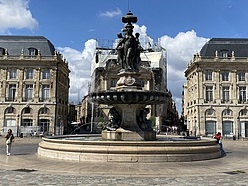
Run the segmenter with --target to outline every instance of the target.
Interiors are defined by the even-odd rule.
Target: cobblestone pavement
[[[248,141],[223,140],[224,147],[227,153],[226,157],[211,160],[188,162],[172,162],[157,164],[125,163],[81,163],[77,162],[56,160],[39,157],[36,152],[41,139],[37,138],[16,138],[16,142],[14,143],[11,156],[6,156],[5,149],[4,139],[0,139],[0,185],[8,186],[45,185],[45,186],[60,185],[109,185],[127,186],[132,185],[138,186],[149,185],[170,185],[174,186],[189,185],[215,185],[222,186],[220,185],[232,186],[237,185],[248,186]]]

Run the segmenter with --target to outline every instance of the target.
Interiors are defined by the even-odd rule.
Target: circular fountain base
[[[212,139],[204,138],[196,140],[189,140],[182,138],[168,138],[168,136],[159,136],[156,141],[102,141],[100,135],[92,135],[86,141],[87,135],[78,135],[74,136],[55,136],[47,138],[43,138],[43,141],[39,143],[38,153],[40,156],[64,160],[95,162],[117,162],[121,163],[125,162],[148,163],[175,162],[183,162],[212,159],[221,157],[221,155],[218,144]],[[91,138],[97,138],[100,140],[91,140]]]

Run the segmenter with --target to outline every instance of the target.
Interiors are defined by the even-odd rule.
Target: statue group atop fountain
[[[137,33],[136,33],[134,38],[133,34],[133,26],[131,23],[127,23],[123,29],[123,34],[120,33],[117,35],[119,39],[118,45],[117,45],[116,49],[118,52],[118,56],[117,60],[119,64],[121,64],[122,69],[127,70],[132,70],[138,72],[139,72],[139,67],[141,59],[140,58],[140,53],[142,50],[142,48],[139,41],[139,35],[141,34]]]
[[[143,50],[140,44],[139,39],[140,34],[136,32],[134,37],[133,32],[133,28],[135,27],[131,24],[137,22],[137,17],[135,16],[129,11],[126,15],[127,16],[122,17],[122,22],[125,24],[123,30],[122,28],[122,33],[118,33],[117,36],[119,40],[116,49],[118,54],[117,61],[121,66],[121,69],[119,74],[120,78],[117,83],[116,89],[121,91],[133,89],[134,90],[141,90],[141,88],[142,90],[140,78],[139,80],[140,72],[139,74],[140,68],[139,70],[141,60],[140,55],[141,51]]]

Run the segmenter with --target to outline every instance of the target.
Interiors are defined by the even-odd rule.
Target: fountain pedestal
[[[141,141],[145,140],[146,141],[151,141],[156,140],[156,132],[152,130],[151,126],[147,126],[144,122],[143,127],[138,125],[137,121],[139,121],[140,114],[139,116],[140,111],[144,109],[146,105],[142,104],[113,104],[113,105],[121,115],[122,120],[121,118],[120,128],[118,128],[114,131],[110,131],[106,130],[102,131],[102,139],[105,140],[115,140],[126,141],[130,140],[131,141],[136,140]],[[124,95],[122,98],[125,99]]]
[[[152,141],[156,140],[156,133],[153,131],[140,131],[138,132],[134,131],[126,130],[122,128],[119,128],[115,131],[108,131],[106,130],[102,131],[102,139],[105,140],[123,141]]]

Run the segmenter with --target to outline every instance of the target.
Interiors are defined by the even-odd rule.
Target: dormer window
[[[38,54],[38,50],[35,48],[28,48],[29,54],[31,56],[37,56]]]
[[[221,49],[220,54],[219,56],[223,58],[228,58],[228,50],[222,50]]]

